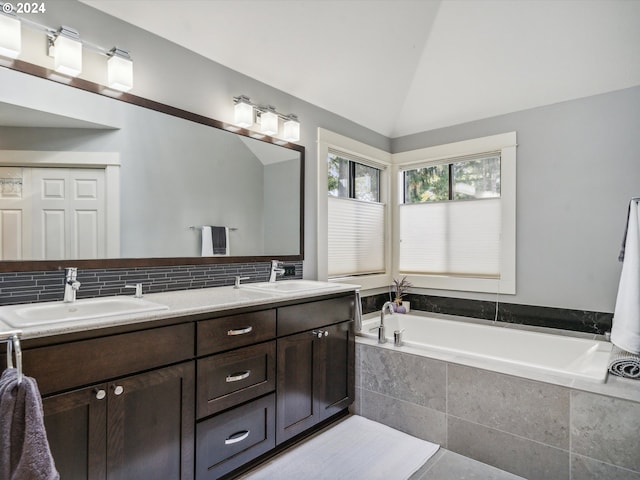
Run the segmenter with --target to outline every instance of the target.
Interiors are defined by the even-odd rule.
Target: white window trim
[[[391,168],[391,154],[379,149],[322,128],[318,128],[317,176],[318,180],[317,199],[317,266],[318,280],[331,281],[360,285],[364,289],[387,287],[392,282],[391,271],[391,260],[392,256],[390,228],[385,228],[385,273],[378,274],[343,277],[329,280],[327,271],[328,259],[328,192],[327,175],[328,177],[327,159],[330,147],[369,160],[374,163],[383,165],[388,168],[380,172],[380,202],[388,206],[385,213],[385,226],[391,225],[391,194],[390,190]]]
[[[467,291],[512,294],[516,294],[516,149],[517,145],[516,132],[500,134],[395,154],[391,156],[394,165],[392,175],[399,180],[394,182],[393,203],[393,277],[399,277],[404,275],[398,271],[399,259],[399,206],[402,200],[401,195],[403,187],[399,172],[412,166],[442,163],[448,159],[486,152],[501,152],[501,193],[502,237],[500,257],[501,267],[501,279],[468,278],[440,275],[408,275],[407,279],[417,288],[426,288],[461,291]]]

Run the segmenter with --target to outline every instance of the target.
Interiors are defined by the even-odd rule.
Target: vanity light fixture
[[[19,20],[13,11],[3,8],[0,14],[0,56],[15,58],[21,53],[21,25]]]
[[[249,97],[244,95],[233,97],[234,105],[234,124],[243,128],[250,128],[256,123],[260,123],[260,133],[271,136],[278,133],[280,119],[284,120],[283,139],[289,142],[299,141],[300,137],[300,125],[297,116],[293,114],[285,115],[276,111],[275,107],[271,106],[264,106],[252,103]]]
[[[46,36],[48,44],[48,55],[54,58],[54,71],[72,77],[78,76],[82,71],[82,64],[83,50],[91,51],[103,56],[108,57],[107,66],[108,87],[120,91],[129,91],[133,85],[133,63],[128,51],[117,47],[108,50],[102,47],[80,39],[79,31],[67,26],[62,26],[56,29],[38,23],[28,18],[16,15],[14,5],[0,1],[0,56],[15,58],[21,53],[21,30],[22,26],[43,32]],[[27,4],[17,3],[24,6],[26,10]],[[29,4],[33,9],[36,4]]]
[[[234,110],[234,123],[239,126],[243,128],[247,128],[253,125],[254,121],[254,112],[252,103],[250,102],[250,98],[244,95],[239,96],[234,98],[235,105]]]
[[[133,63],[128,51],[114,46],[106,55],[110,57],[107,62],[108,78],[108,86],[111,88],[122,91],[129,91],[133,86]]]
[[[65,26],[61,26],[54,35],[50,39],[50,46],[49,53],[54,59],[54,71],[73,77],[78,76],[82,71],[82,43],[78,31],[70,27]]]
[[[278,116],[275,111],[275,107],[267,106],[259,115],[260,122],[261,126],[261,132],[267,135],[275,135],[278,131]]]
[[[283,136],[284,140],[291,142],[300,141],[300,124],[296,115],[294,114],[287,115],[287,119],[284,123],[284,129]]]

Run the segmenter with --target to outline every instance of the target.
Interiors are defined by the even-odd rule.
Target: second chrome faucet
[[[77,267],[70,267],[65,269],[64,297],[63,301],[67,303],[75,302],[76,298],[76,292],[80,289],[81,283],[77,279]]]

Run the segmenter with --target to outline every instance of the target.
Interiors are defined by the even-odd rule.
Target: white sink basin
[[[306,291],[328,289],[335,288],[334,284],[323,282],[307,280],[284,280],[284,281],[268,282],[243,284],[241,288],[253,289],[261,291],[266,291],[285,294],[288,293],[294,293]]]
[[[23,328],[55,323],[74,321],[93,320],[109,316],[138,313],[169,309],[167,306],[141,299],[125,296],[106,297],[78,300],[72,303],[52,302],[16,305],[0,307],[0,320],[12,327]]]

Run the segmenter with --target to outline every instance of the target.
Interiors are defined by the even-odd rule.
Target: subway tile
[[[448,364],[448,414],[473,422],[567,450],[569,449],[569,433],[570,393],[568,389],[541,382],[532,381],[475,368]]]
[[[442,412],[415,404],[372,392],[363,388],[361,392],[361,400],[360,407],[362,416],[386,425],[418,438],[432,442],[446,447],[446,415]]]
[[[570,465],[569,452],[564,450],[454,417],[449,415],[447,420],[448,442],[448,449],[457,453],[521,476],[529,480],[570,480]]]
[[[571,457],[571,480],[640,480],[640,472],[635,472],[598,461],[594,459],[573,454]]]
[[[640,403],[629,401],[578,391],[573,391],[571,397],[571,438],[572,452],[635,471],[640,471]]]
[[[440,361],[377,347],[363,346],[361,362],[362,368],[362,387],[372,391],[444,412],[446,407],[446,364]]]

